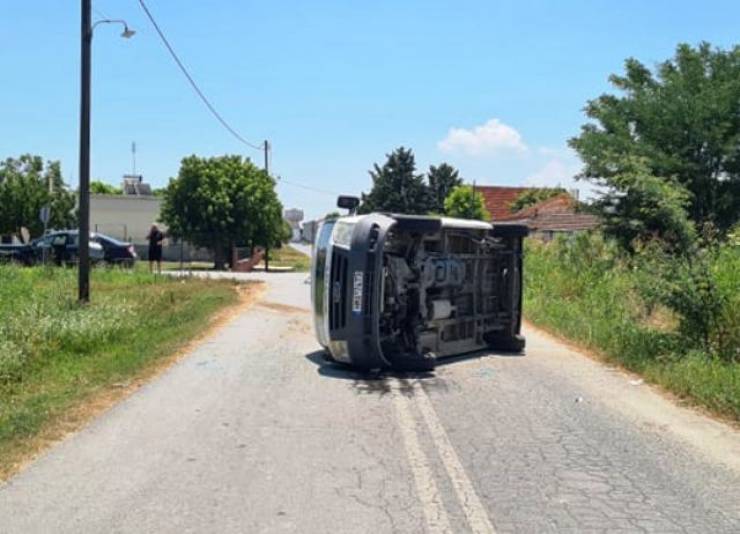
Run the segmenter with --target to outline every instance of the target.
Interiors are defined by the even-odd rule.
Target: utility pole
[[[90,208],[89,200],[90,174],[90,121],[91,65],[91,51],[92,37],[91,14],[91,0],[81,0],[81,95],[80,118],[79,179],[79,219],[78,250],[78,297],[80,302],[87,303],[90,297],[89,226]]]
[[[264,140],[264,169],[269,178],[269,154],[270,146],[268,140]],[[266,245],[265,250],[265,254],[264,258],[265,264],[265,272],[269,272],[269,245]]]
[[[132,156],[132,175],[135,176],[136,174],[136,145],[135,141],[133,141],[131,146]]]

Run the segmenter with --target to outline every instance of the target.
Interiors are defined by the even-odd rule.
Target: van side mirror
[[[350,196],[343,196],[338,197],[337,203],[337,207],[349,210],[350,214],[354,214],[355,210],[356,210],[360,203],[360,199],[358,197]]]

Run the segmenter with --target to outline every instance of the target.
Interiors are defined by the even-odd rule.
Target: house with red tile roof
[[[475,190],[483,196],[486,208],[490,214],[493,222],[501,221],[524,224],[528,226],[532,235],[537,235],[548,240],[558,233],[571,233],[595,228],[599,222],[595,215],[579,212],[577,208],[578,203],[571,195],[564,193],[538,203],[517,212],[512,212],[510,206],[520,195],[531,188],[525,187],[491,186],[476,186]]]
[[[492,221],[503,220],[512,214],[509,206],[513,202],[523,193],[532,188],[522,187],[492,186],[476,186],[475,191],[483,196],[486,208],[491,216]]]
[[[523,224],[528,226],[532,235],[548,240],[561,233],[571,233],[593,229],[598,226],[599,220],[596,215],[580,212],[578,208],[578,203],[570,194],[564,193],[528,207],[515,213],[511,213],[499,220],[509,222]]]

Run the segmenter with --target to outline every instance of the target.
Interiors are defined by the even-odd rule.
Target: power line
[[[205,95],[200,89],[179,58],[151,13],[143,0],[138,0],[140,5],[174,60],[196,93],[215,117],[233,136],[244,144],[253,149],[261,151],[265,150],[265,145],[259,145],[249,142],[227,123],[210,102]],[[338,193],[300,184],[286,180],[278,176],[278,181],[287,185],[318,193],[336,197]],[[267,144],[267,155],[269,168],[272,162],[272,152],[271,147]]]
[[[214,107],[200,89],[177,55],[157,23],[143,0],[138,0],[140,5],[174,60],[191,85],[194,90],[206,106],[214,116],[234,137],[247,146],[256,150],[263,150],[264,147],[250,142],[240,135],[235,129],[230,126]]]
[[[284,184],[322,194],[331,195],[329,196],[337,197],[338,193],[322,189],[304,185],[293,182],[286,180],[280,176],[276,176],[279,183],[284,183]]]

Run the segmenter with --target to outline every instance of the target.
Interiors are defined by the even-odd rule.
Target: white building
[[[162,199],[153,196],[90,194],[90,229],[122,240],[142,245],[147,243],[146,237],[152,224],[156,223],[160,215]],[[162,223],[157,223],[160,227]]]
[[[292,232],[292,236],[291,240],[296,242],[301,240],[301,229],[300,224],[304,217],[304,213],[303,210],[293,208],[291,209],[285,209],[283,213],[283,217],[289,224],[291,228]]]

